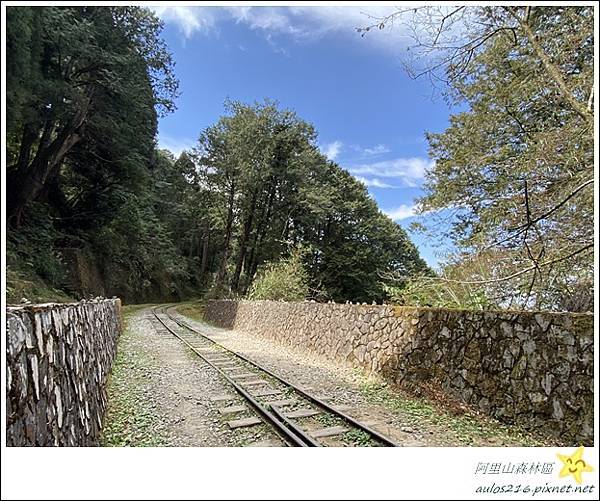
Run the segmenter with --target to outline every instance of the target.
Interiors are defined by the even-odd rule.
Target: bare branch
[[[551,209],[537,217],[532,220],[533,225],[534,224],[546,218],[555,212],[559,209],[582,190],[586,187],[594,183],[594,179],[593,178],[586,181],[580,185],[562,200],[558,204],[554,205]],[[523,226],[515,228],[509,231],[525,228],[529,226],[526,222]]]
[[[551,209],[533,219],[529,222],[517,227],[508,229],[509,232],[513,231],[516,232],[503,239],[494,242],[486,247],[484,250],[487,250],[493,247],[498,246],[516,238],[526,232],[530,225],[539,222],[548,217],[559,209],[586,187],[594,183],[594,179],[592,178],[581,184],[562,200],[558,204],[554,205]]]
[[[441,21],[435,38],[433,42],[434,47],[436,45],[442,32],[443,32],[444,25],[446,21],[465,8],[465,5],[460,7],[448,14],[443,17]]]
[[[564,261],[593,248],[595,244],[591,243],[564,256],[559,257],[519,271],[504,277],[493,279],[473,281],[464,281],[449,279],[442,277],[438,277],[437,280],[438,280],[450,283],[465,284],[471,285],[495,283],[507,281],[539,268],[545,267]]]

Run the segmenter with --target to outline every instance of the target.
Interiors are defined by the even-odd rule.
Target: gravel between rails
[[[152,428],[159,428],[162,436],[160,442],[156,444],[146,436],[131,440],[125,445],[155,445],[211,447],[241,446],[264,440],[276,439],[275,434],[264,425],[232,430],[227,425],[228,420],[253,416],[250,412],[237,413],[234,417],[221,415],[217,409],[228,405],[245,405],[240,397],[227,402],[213,402],[211,398],[224,394],[237,395],[222,377],[171,334],[166,331],[153,316],[151,307],[128,315],[127,327],[120,340],[118,349],[123,350],[138,361],[135,367],[129,367],[112,376],[120,379],[109,383],[109,410],[105,424],[118,439],[120,435],[139,437],[141,433],[151,433]],[[137,396],[128,400],[139,402],[131,408],[115,409],[121,399],[110,400],[110,384],[117,386],[119,392],[129,392]],[[143,410],[140,406],[151,407],[155,424],[148,430],[136,430],[134,415]],[[130,414],[118,422],[110,422],[112,416]],[[142,379],[132,377],[133,372],[144,375]]]

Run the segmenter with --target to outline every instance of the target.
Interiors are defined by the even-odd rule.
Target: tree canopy
[[[43,279],[54,288],[74,294],[116,294],[129,301],[164,300],[200,294],[210,289],[214,295],[246,295],[257,276],[265,277],[266,270],[284,269],[302,247],[301,265],[310,296],[322,300],[385,301],[385,274],[395,271],[410,275],[428,270],[403,229],[380,212],[364,186],[317,150],[315,127],[270,100],[258,103],[227,102],[224,116],[201,133],[196,148],[177,157],[156,147],[158,117],[173,110],[178,86],[174,75],[172,57],[160,35],[162,24],[150,10],[138,7],[7,7],[7,136],[8,226],[9,296],[17,296],[21,283]]]
[[[197,169],[196,184],[198,194],[211,203],[214,210],[201,231],[203,240],[218,241],[216,256],[202,258],[216,263],[215,286],[236,293],[245,293],[255,276],[259,265],[286,257],[295,247],[304,246],[311,250],[304,256],[312,287],[323,298],[354,301],[383,300],[386,296],[383,286],[382,273],[394,270],[409,274],[424,271],[427,267],[402,228],[380,212],[363,185],[347,172],[325,158],[315,145],[316,134],[313,127],[288,110],[280,110],[275,102],[267,101],[251,105],[231,101],[227,104],[228,114],[203,132],[191,158]]]
[[[443,132],[426,135],[435,167],[427,173],[424,196],[420,201],[421,212],[431,221],[452,211],[454,218],[446,235],[453,239],[458,249],[442,277],[445,285],[467,286],[477,295],[484,293],[493,305],[545,309],[590,310],[593,303],[593,188],[594,184],[593,131],[594,106],[593,85],[593,8],[570,6],[540,7],[452,7],[448,6],[401,11],[377,22],[386,24],[409,15],[421,22],[413,53],[429,56],[415,66],[416,59],[407,62],[414,76],[429,76],[434,82],[443,82],[445,96],[467,110],[451,115],[449,127]]]

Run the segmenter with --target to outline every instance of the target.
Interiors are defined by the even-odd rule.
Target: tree
[[[302,259],[307,275],[292,276],[283,286],[296,291],[299,277],[313,295],[320,283],[319,298],[377,300],[386,299],[379,272],[402,269],[410,274],[425,267],[401,228],[379,212],[363,186],[318,151],[314,126],[272,101],[251,104],[227,102],[225,115],[201,133],[197,147],[175,158],[170,152],[155,148],[158,114],[172,110],[177,86],[173,76],[171,57],[159,36],[161,24],[149,10],[135,7],[64,7],[9,8],[7,101],[9,105],[8,164],[11,278],[21,274],[77,295],[90,292],[116,294],[128,301],[170,300],[202,293],[213,285],[212,293],[243,296],[256,280],[267,263],[293,263],[296,249],[304,246],[313,250]]]
[[[227,115],[203,132],[193,157],[199,174],[198,183],[208,192],[218,208],[215,224],[224,229],[215,280],[216,294],[245,293],[251,285],[261,264],[279,262],[301,245],[311,249],[305,259],[312,292],[321,298],[344,300],[383,301],[386,297],[380,274],[392,270],[402,270],[409,275],[427,268],[403,230],[380,212],[364,186],[337,165],[328,161],[319,151],[315,144],[316,134],[313,127],[288,110],[280,110],[273,101],[251,105],[233,102],[227,104]]]
[[[10,140],[7,179],[12,189],[8,191],[7,208],[8,221],[16,228],[20,225],[24,209],[55,181],[68,154],[86,135],[88,129],[111,127],[116,138],[114,127],[131,116],[142,118],[152,137],[155,127],[154,106],[159,112],[172,109],[178,84],[172,73],[171,57],[159,35],[162,25],[149,10],[132,7],[48,7],[44,8],[8,7],[7,12],[7,57],[9,65],[7,100],[11,108],[7,125]],[[110,102],[118,116],[105,113]],[[119,109],[118,104],[127,104],[127,110]]]
[[[429,65],[412,70],[415,76],[427,75],[433,80],[447,84],[445,95],[469,109],[451,116],[449,128],[444,133],[427,135],[435,166],[427,175],[424,198],[419,202],[423,212],[435,217],[434,212],[447,209],[457,213],[449,234],[461,250],[458,257],[466,263],[478,255],[494,258],[484,270],[462,278],[462,282],[486,291],[502,305],[541,308],[586,310],[591,308],[593,273],[593,10],[589,7],[463,7],[420,10],[417,14],[425,24],[413,52],[432,54]],[[573,292],[582,288],[588,291],[575,301]],[[498,296],[498,286],[506,292]],[[393,17],[379,22],[388,23]]]
[[[172,242],[175,225],[159,202],[169,182],[177,184],[174,191],[186,186],[183,175],[173,175],[173,160],[154,150],[158,116],[173,109],[177,86],[173,76],[171,57],[160,37],[161,23],[149,10],[133,7],[8,7],[7,12],[7,114],[8,248],[14,277],[24,276],[31,284],[43,279],[49,287],[59,288],[78,295],[84,292],[77,284],[93,277],[95,293],[116,292],[128,300],[174,297],[187,277],[187,266],[178,259],[178,247]]]

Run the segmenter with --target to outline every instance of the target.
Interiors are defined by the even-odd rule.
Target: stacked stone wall
[[[6,366],[7,410],[7,446],[93,446],[98,444],[99,434],[107,404],[105,385],[115,356],[117,340],[121,330],[121,304],[119,299],[87,301],[73,304],[51,304],[7,307],[7,337]]]
[[[205,308],[205,319],[218,325],[250,332],[321,356],[339,363],[365,369],[397,384],[437,381],[452,395],[503,421],[554,434],[563,438],[566,443],[593,445],[593,315],[543,312],[480,311],[306,302],[291,303],[268,301],[210,301]]]

